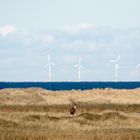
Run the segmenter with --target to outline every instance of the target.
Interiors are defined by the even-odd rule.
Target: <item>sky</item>
[[[47,55],[49,54],[53,63],[56,65],[52,67],[52,81],[77,81],[78,77],[78,68],[73,67],[78,63],[78,60],[81,56],[81,64],[83,68],[81,71],[81,81],[115,81],[115,63],[111,63],[110,60],[115,59],[120,55],[120,58],[118,62],[119,68],[118,81],[140,81],[140,67],[136,67],[140,62],[140,7],[139,9],[140,1],[138,0],[58,0],[7,0],[0,0],[0,81],[48,81]]]

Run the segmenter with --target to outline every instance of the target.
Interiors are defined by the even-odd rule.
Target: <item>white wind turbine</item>
[[[51,81],[52,77],[51,67],[55,65],[51,60],[49,53],[48,56],[48,62],[46,66],[47,69],[48,67],[48,73],[49,81]]]
[[[118,55],[118,56],[115,60],[111,60],[109,61],[115,64],[115,81],[118,82],[118,78],[119,66],[118,62],[120,58],[120,55]]]
[[[80,56],[78,64],[74,65],[74,67],[78,67],[78,81],[80,81],[81,77],[81,69],[83,69],[83,66],[81,64],[81,58]]]

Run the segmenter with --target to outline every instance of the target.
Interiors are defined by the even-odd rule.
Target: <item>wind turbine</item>
[[[118,82],[118,76],[119,66],[118,62],[120,58],[120,55],[118,55],[118,57],[114,60],[110,60],[110,62],[115,63],[115,81]]]
[[[49,53],[48,55],[48,62],[46,66],[48,69],[48,76],[50,82],[52,78],[52,76],[51,67],[55,65],[51,60]]]
[[[81,64],[81,58],[80,56],[78,63],[79,64],[74,65],[74,67],[78,67],[78,81],[80,81],[81,77],[81,69],[83,69],[83,66]]]

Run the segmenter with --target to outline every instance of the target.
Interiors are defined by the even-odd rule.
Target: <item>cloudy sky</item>
[[[0,0],[0,81],[48,81],[48,68],[46,68],[47,62],[47,55],[50,54],[52,61],[56,64],[52,68],[52,81],[76,81],[77,79],[78,69],[73,66],[78,63],[79,56],[82,58],[81,64],[84,68],[81,72],[81,81],[115,81],[114,68],[114,63],[109,62],[112,59],[116,59],[119,54],[121,56],[118,63],[120,68],[119,73],[119,81],[140,81],[140,67],[135,66],[140,63],[140,1],[138,0]]]

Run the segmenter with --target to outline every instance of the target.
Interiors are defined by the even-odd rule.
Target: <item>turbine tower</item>
[[[81,64],[81,58],[80,56],[78,64],[77,64],[73,67],[78,67],[78,81],[80,81],[81,77],[81,69],[83,69],[83,66]]]
[[[110,62],[115,63],[115,81],[118,82],[118,78],[119,66],[118,62],[120,58],[120,55],[118,55],[118,57],[114,60],[110,60]]]
[[[50,82],[52,80],[52,76],[51,67],[55,65],[51,60],[49,53],[48,56],[48,62],[46,66],[48,69],[48,76]]]

